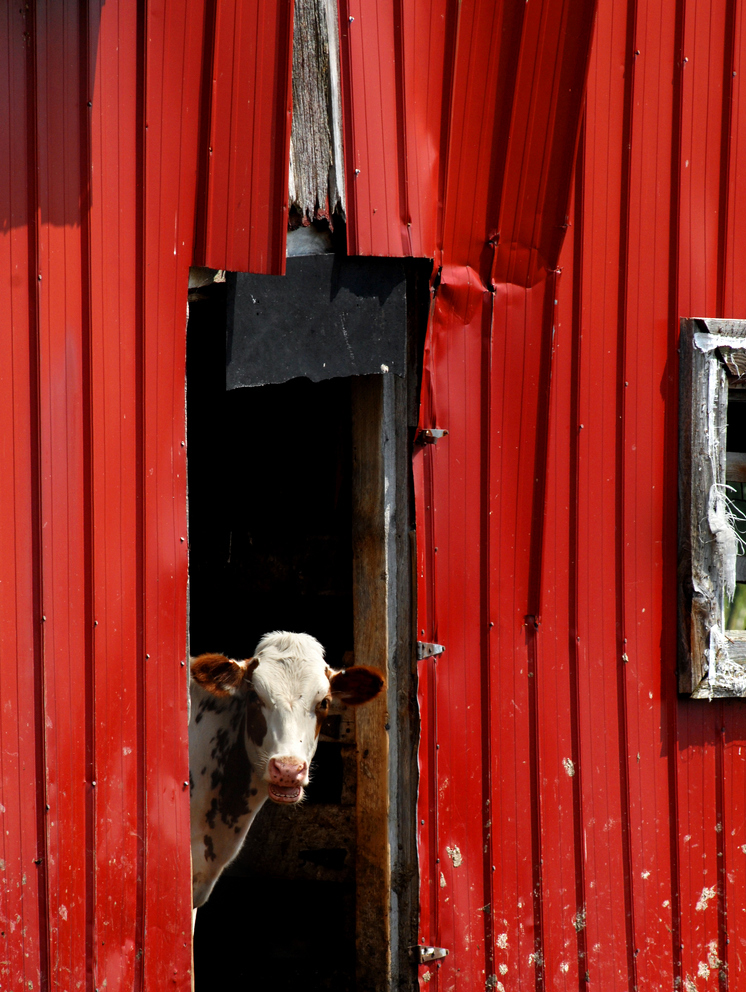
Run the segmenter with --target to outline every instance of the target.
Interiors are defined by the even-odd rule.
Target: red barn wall
[[[422,989],[673,989],[745,989],[746,705],[742,700],[702,702],[676,696],[677,341],[680,316],[746,317],[743,72],[746,52],[742,5],[728,2],[599,0],[586,95],[562,252],[545,254],[546,266],[520,267],[521,245],[539,246],[533,233],[500,265],[504,226],[486,295],[459,296],[458,275],[445,268],[434,298],[423,397],[423,423],[451,433],[417,455],[421,637],[447,646],[444,654],[420,663],[423,720],[421,808],[422,940],[451,950],[447,960],[420,969]],[[519,200],[526,181],[521,174],[510,191]]]
[[[0,881],[0,987],[30,989],[191,989],[191,928],[186,669],[187,549],[185,430],[185,340],[188,271],[224,239],[217,264],[281,272],[285,255],[292,4],[281,0],[235,26],[230,17],[234,5],[193,0],[156,0],[143,4],[110,0],[5,3],[0,11],[0,267],[5,303],[0,313]],[[238,52],[257,61],[252,44],[270,39],[269,62],[279,71],[247,98],[245,81],[227,64],[228,81],[212,86],[213,52],[229,35]],[[257,173],[225,165],[230,156],[251,160],[249,116],[263,129]],[[220,131],[234,82],[246,100],[230,119],[230,141]],[[235,205],[255,201],[250,218]]]
[[[444,963],[419,969],[423,988],[739,989],[744,944],[746,723],[742,701],[705,703],[678,699],[675,685],[677,337],[679,316],[746,316],[743,74],[746,69],[744,12],[737,0],[600,0],[594,25],[594,0],[339,0],[349,242],[352,253],[436,257],[421,423],[450,433],[415,456],[420,638],[445,644],[446,653],[421,663],[420,938],[451,950]],[[189,988],[189,887],[185,728],[186,558],[183,393],[186,280],[190,262],[276,273],[284,268],[292,21],[289,0],[259,5],[223,0],[46,3],[4,7],[0,81],[1,268],[6,298],[0,334],[0,653],[1,981],[62,988]]]

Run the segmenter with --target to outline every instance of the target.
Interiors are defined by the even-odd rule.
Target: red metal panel
[[[727,195],[721,209],[725,213],[720,219],[726,226],[723,316],[730,317],[746,312],[746,226],[738,220],[746,215],[746,113],[743,81],[746,76],[746,11],[743,4],[736,4],[731,39],[733,49],[728,52],[725,68],[727,124],[728,132]]]
[[[437,810],[426,811],[421,795],[421,819],[431,818],[429,864],[421,864],[430,909],[421,922],[422,938],[452,949],[437,975],[441,988],[519,987],[556,978],[560,987],[578,980],[575,881],[577,850],[574,784],[566,769],[573,753],[570,668],[552,665],[562,627],[548,621],[548,649],[540,647],[542,558],[552,328],[555,314],[555,280],[545,255],[559,249],[557,214],[564,220],[566,205],[557,202],[569,190],[593,8],[549,3],[530,7],[471,3],[460,6],[452,81],[441,282],[436,292],[425,384],[429,421],[451,432],[438,449],[423,455],[431,464],[432,488],[425,498],[423,560],[433,559],[426,633],[447,646],[436,676],[422,690],[423,704],[437,716],[437,769],[421,752],[422,777],[437,776]],[[560,795],[563,809],[561,832],[565,855],[543,870],[543,814],[551,818]],[[545,722],[559,691],[566,702],[561,718],[552,712],[553,737]],[[450,866],[449,846],[464,858],[458,869]],[[570,101],[566,69],[571,64],[575,89]],[[564,542],[548,520],[549,540]],[[427,783],[425,797],[436,795],[435,785]]]
[[[143,745],[145,750],[144,869],[144,988],[190,987],[191,887],[187,737],[186,622],[187,566],[185,424],[186,301],[189,265],[192,257],[199,117],[199,69],[204,18],[204,0],[163,0],[148,6],[144,106],[146,128],[144,158],[142,319],[143,487],[144,517],[143,550]]]
[[[542,31],[555,38],[568,11],[535,7],[523,16],[508,130],[499,130],[505,151],[489,193],[484,192],[479,132],[468,118],[474,103],[458,59],[474,9],[466,6],[460,18],[453,83],[451,140],[470,154],[448,156],[442,282],[437,289],[424,388],[423,422],[450,428],[445,451],[418,455],[426,470],[416,477],[424,624],[442,640],[467,629],[475,658],[480,624],[489,620],[497,647],[488,671],[458,673],[444,665],[420,687],[427,723],[436,711],[438,750],[420,752],[425,780],[421,816],[439,832],[423,832],[423,937],[454,948],[439,974],[444,988],[474,987],[484,961],[491,987],[576,987],[721,989],[740,981],[744,855],[740,820],[744,801],[746,720],[742,706],[678,700],[675,681],[677,346],[679,316],[695,313],[745,315],[739,277],[740,74],[744,41],[740,5],[690,0],[678,6],[610,0],[599,8],[581,153],[577,163],[572,235],[563,246],[554,308],[538,283],[528,292],[515,284],[541,279],[558,243],[575,133],[541,99],[562,69],[540,59]],[[442,835],[459,822],[448,797],[468,788],[489,754],[493,815],[479,866],[476,833],[465,842],[477,892],[487,871],[495,881],[490,905],[494,956],[485,953],[460,915],[468,902],[448,907],[428,859],[441,854]],[[478,276],[453,264],[451,255],[483,273],[485,232],[501,232],[492,274],[494,303],[489,355],[464,352],[465,329],[479,323]],[[462,739],[460,756],[444,754],[443,721],[458,719],[460,684],[482,694],[483,754],[471,736]],[[459,529],[487,499],[490,524],[468,543]],[[490,484],[455,486],[466,467],[478,478],[477,459]],[[471,56],[490,92],[495,79],[475,47]],[[562,137],[555,175],[546,165],[555,135]],[[482,557],[480,575],[466,565],[478,539]],[[530,937],[535,942],[532,970],[521,961]],[[472,408],[473,393],[481,392],[482,420]],[[551,396],[540,385],[551,367]]]
[[[207,154],[204,244],[197,249],[201,264],[231,270],[284,274],[288,212],[288,179],[292,100],[291,76],[293,32],[293,5],[291,0],[217,0],[215,8],[209,139]]]
[[[617,336],[620,294],[619,271],[624,251],[620,223],[623,199],[622,145],[629,95],[624,86],[624,67],[629,45],[626,6],[602,5],[597,14],[596,33],[589,75],[584,139],[576,176],[575,249],[578,256],[574,296],[574,343],[578,401],[572,429],[576,432],[573,566],[574,636],[578,675],[579,765],[576,772],[581,794],[586,920],[586,971],[602,987],[627,987],[634,961],[628,949],[630,881],[623,764],[626,747],[619,725],[623,655],[620,634],[617,590],[619,562],[617,528],[620,498],[616,477],[618,466],[618,428],[621,406],[619,355]],[[560,264],[564,266],[569,245],[564,246]]]
[[[0,985],[39,989],[46,966],[46,935],[39,922],[44,916],[44,841],[39,774],[43,769],[38,743],[40,737],[38,684],[39,620],[38,588],[33,565],[34,551],[38,552],[38,522],[35,369],[35,312],[28,307],[29,287],[37,274],[29,270],[34,245],[30,243],[28,181],[28,125],[30,109],[26,83],[30,53],[24,37],[29,28],[28,15],[9,3],[3,10],[0,46],[0,131],[6,139],[0,144],[0,267],[4,304],[0,316],[0,469],[3,481],[0,493],[0,747]]]
[[[721,283],[717,275],[722,264],[721,242],[726,227],[719,223],[721,207],[721,169],[727,169],[728,164],[722,153],[728,148],[723,139],[723,78],[726,49],[725,27],[727,22],[728,0],[685,0],[683,16],[683,37],[680,55],[681,85],[681,137],[679,189],[680,231],[680,307],[682,316],[721,315]]]
[[[86,53],[81,47],[79,4],[39,4],[36,10],[36,136],[38,171],[38,274],[41,527],[42,635],[46,771],[47,891],[49,922],[49,981],[52,987],[85,984],[87,969],[86,930],[93,911],[87,884],[90,867],[87,855],[92,845],[92,783],[90,761],[90,712],[88,704],[91,620],[89,591],[86,587],[90,519],[86,496],[88,477],[86,438],[90,428],[84,330],[83,272],[84,245],[81,210],[82,147],[80,90]]]
[[[204,8],[202,1],[151,3],[146,12],[109,0],[104,4],[41,4],[21,15],[8,11],[0,109],[10,143],[0,153],[4,225],[0,243],[7,302],[0,344],[3,428],[0,455],[4,476],[0,546],[0,722],[2,761],[2,984],[20,982],[26,987],[190,988],[191,902],[186,730],[186,529],[184,391],[187,274],[192,257],[198,149],[199,86]]]
[[[664,975],[671,975],[679,955],[674,945],[671,902],[678,888],[670,815],[674,805],[673,783],[667,760],[660,761],[661,740],[673,744],[675,732],[673,665],[666,671],[656,660],[676,655],[675,625],[664,622],[676,612],[675,581],[665,568],[664,549],[676,547],[675,514],[665,509],[676,505],[677,444],[666,444],[666,428],[674,426],[678,379],[670,356],[679,326],[669,313],[671,290],[671,197],[668,189],[673,161],[673,66],[676,21],[674,8],[654,2],[636,4],[633,49],[627,60],[630,82],[629,152],[622,151],[628,184],[623,190],[627,243],[619,329],[623,357],[622,446],[619,476],[622,486],[622,557],[619,589],[624,650],[629,661],[624,664],[622,692],[628,808],[628,826],[634,975],[641,987],[651,987]]]
[[[91,694],[94,796],[93,931],[93,979],[96,988],[136,988],[140,986],[143,937],[141,922],[142,846],[140,840],[143,807],[142,700],[141,577],[142,561],[139,499],[141,490],[139,446],[142,427],[138,385],[140,366],[138,296],[138,217],[141,206],[138,194],[138,21],[135,7],[109,1],[89,7],[88,37],[98,38],[95,63],[89,66],[88,91],[91,97],[88,234],[89,246],[91,445],[91,571],[93,634],[92,656],[93,682]]]

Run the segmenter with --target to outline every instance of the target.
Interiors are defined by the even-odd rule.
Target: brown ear
[[[236,695],[242,687],[250,660],[236,661],[220,654],[203,654],[191,660],[191,673],[194,680],[203,688],[214,695],[220,697]]]
[[[347,669],[336,672],[330,675],[330,681],[332,694],[346,705],[360,705],[368,702],[377,696],[384,687],[384,680],[380,672],[364,666],[354,666]]]

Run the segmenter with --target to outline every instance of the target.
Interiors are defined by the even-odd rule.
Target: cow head
[[[279,631],[266,634],[260,641],[252,658],[238,661],[216,654],[202,655],[192,661],[192,677],[206,690],[218,697],[237,697],[245,700],[245,743],[250,762],[256,773],[268,783],[268,795],[274,802],[293,805],[299,801],[309,780],[309,767],[316,749],[322,724],[334,698],[348,705],[360,705],[376,697],[384,685],[380,672],[361,666],[335,672],[325,663],[323,646],[311,635]]]

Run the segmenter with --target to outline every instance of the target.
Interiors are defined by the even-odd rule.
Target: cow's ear
[[[360,705],[368,702],[376,697],[384,687],[384,680],[380,672],[364,666],[354,666],[347,669],[335,672],[329,670],[331,689],[333,696],[346,705]]]
[[[239,661],[234,660],[220,654],[203,654],[191,660],[191,670],[192,678],[203,688],[215,696],[224,697],[242,694],[246,690],[245,680],[251,659]]]

